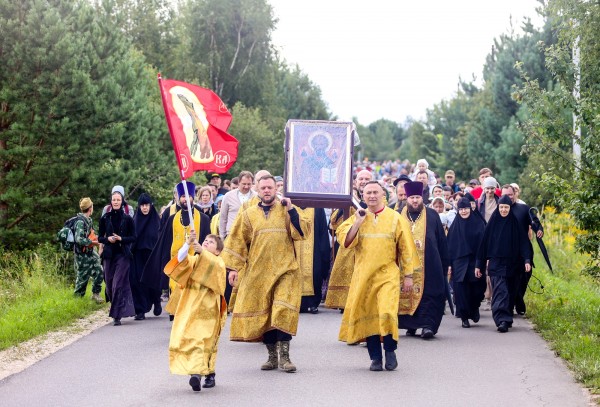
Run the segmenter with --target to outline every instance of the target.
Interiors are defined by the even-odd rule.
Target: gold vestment
[[[195,374],[205,375],[215,372],[216,355],[219,337],[227,316],[225,300],[223,296],[225,291],[225,265],[222,259],[205,250],[198,255],[189,255],[180,264],[176,256],[172,258],[165,268],[164,272],[181,287],[180,292],[180,297],[175,310],[169,345],[169,364],[171,373],[184,375]]]

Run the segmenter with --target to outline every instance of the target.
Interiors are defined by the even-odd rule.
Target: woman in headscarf
[[[531,261],[533,253],[528,242],[521,238],[520,227],[517,219],[511,212],[511,199],[507,196],[502,196],[498,202],[498,206],[492,215],[486,227],[478,252],[475,271],[475,275],[480,277],[486,269],[491,281],[492,289],[492,314],[499,332],[506,333],[513,323],[513,311],[516,292],[515,279],[519,270],[519,258],[525,259],[525,272],[531,272]]]
[[[470,328],[469,318],[476,323],[480,320],[479,307],[483,299],[486,286],[486,279],[475,275],[475,265],[478,249],[484,234],[485,222],[480,216],[475,215],[468,198],[463,197],[458,202],[458,215],[454,220],[448,232],[448,246],[451,263],[450,271],[456,307],[456,315],[461,317],[463,328]]]
[[[135,311],[136,315],[134,319],[139,320],[145,319],[145,315],[154,305],[154,315],[159,316],[162,312],[162,308],[160,298],[161,293],[160,291],[142,284],[140,280],[143,273],[144,267],[157,240],[160,226],[160,218],[153,204],[151,197],[147,193],[142,193],[138,199],[138,207],[134,217],[134,222],[136,234],[136,239],[131,249],[133,257],[133,261],[130,273],[130,281]]]
[[[218,213],[218,209],[216,204],[214,202],[212,192],[210,186],[202,187],[198,193],[198,202],[197,204],[200,208],[201,212],[208,216],[210,220],[211,218]]]
[[[135,230],[133,219],[123,211],[123,195],[118,191],[114,191],[111,197],[111,210],[107,212],[101,217],[99,225],[99,242],[103,243],[104,247],[102,255],[107,298],[111,304],[109,315],[113,320],[115,326],[121,325],[121,318],[135,315],[129,279],[130,266],[132,257],[130,247],[135,241]]]

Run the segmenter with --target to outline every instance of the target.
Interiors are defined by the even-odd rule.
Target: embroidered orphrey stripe
[[[254,235],[257,236],[261,234],[268,233],[286,233],[287,235],[287,229],[285,228],[266,228],[264,229],[263,229],[256,231]]]
[[[299,311],[299,308],[292,305],[286,302],[279,300],[274,300],[273,303],[273,305],[280,305],[285,307],[293,311]]]
[[[269,313],[271,311],[269,310],[265,310],[261,311],[254,312],[238,313],[233,313],[233,317],[237,317],[242,318],[252,317],[264,315]]]
[[[363,238],[388,238],[392,235],[389,233],[364,233],[360,235]]]
[[[236,252],[226,247],[225,249],[224,247],[224,251],[233,256],[239,259],[244,262],[248,261],[247,260],[247,258],[242,256]]]

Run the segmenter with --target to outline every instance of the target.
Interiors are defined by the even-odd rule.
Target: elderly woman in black
[[[133,219],[123,211],[123,203],[124,199],[120,192],[116,191],[111,195],[111,209],[102,216],[99,225],[99,242],[103,243],[104,247],[102,254],[107,297],[111,304],[109,315],[113,320],[115,326],[121,325],[121,318],[134,316],[135,312],[129,280],[131,257],[130,245],[135,241],[135,229]]]
[[[513,325],[513,310],[516,292],[515,281],[522,259],[524,259],[526,272],[531,272],[531,261],[533,253],[528,242],[521,238],[520,227],[517,219],[511,212],[511,199],[507,196],[502,196],[498,202],[498,206],[492,215],[486,227],[478,253],[475,271],[475,276],[481,276],[486,269],[492,283],[492,314],[499,332],[504,333]]]
[[[451,260],[450,272],[452,280],[455,301],[457,310],[455,314],[461,318],[463,328],[470,328],[469,318],[476,323],[480,320],[479,307],[483,299],[486,288],[486,279],[475,275],[475,265],[478,248],[483,237],[486,224],[481,216],[477,216],[471,206],[468,198],[464,197],[458,201],[458,215],[452,223],[447,236],[449,253]]]

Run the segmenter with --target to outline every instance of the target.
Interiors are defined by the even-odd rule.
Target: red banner
[[[212,91],[195,85],[173,80],[164,80],[159,75],[158,79],[166,118],[182,179],[187,179],[196,171],[206,171],[218,173],[224,173],[236,162],[238,150],[238,140],[226,132],[232,120],[232,115],[219,97]]]

